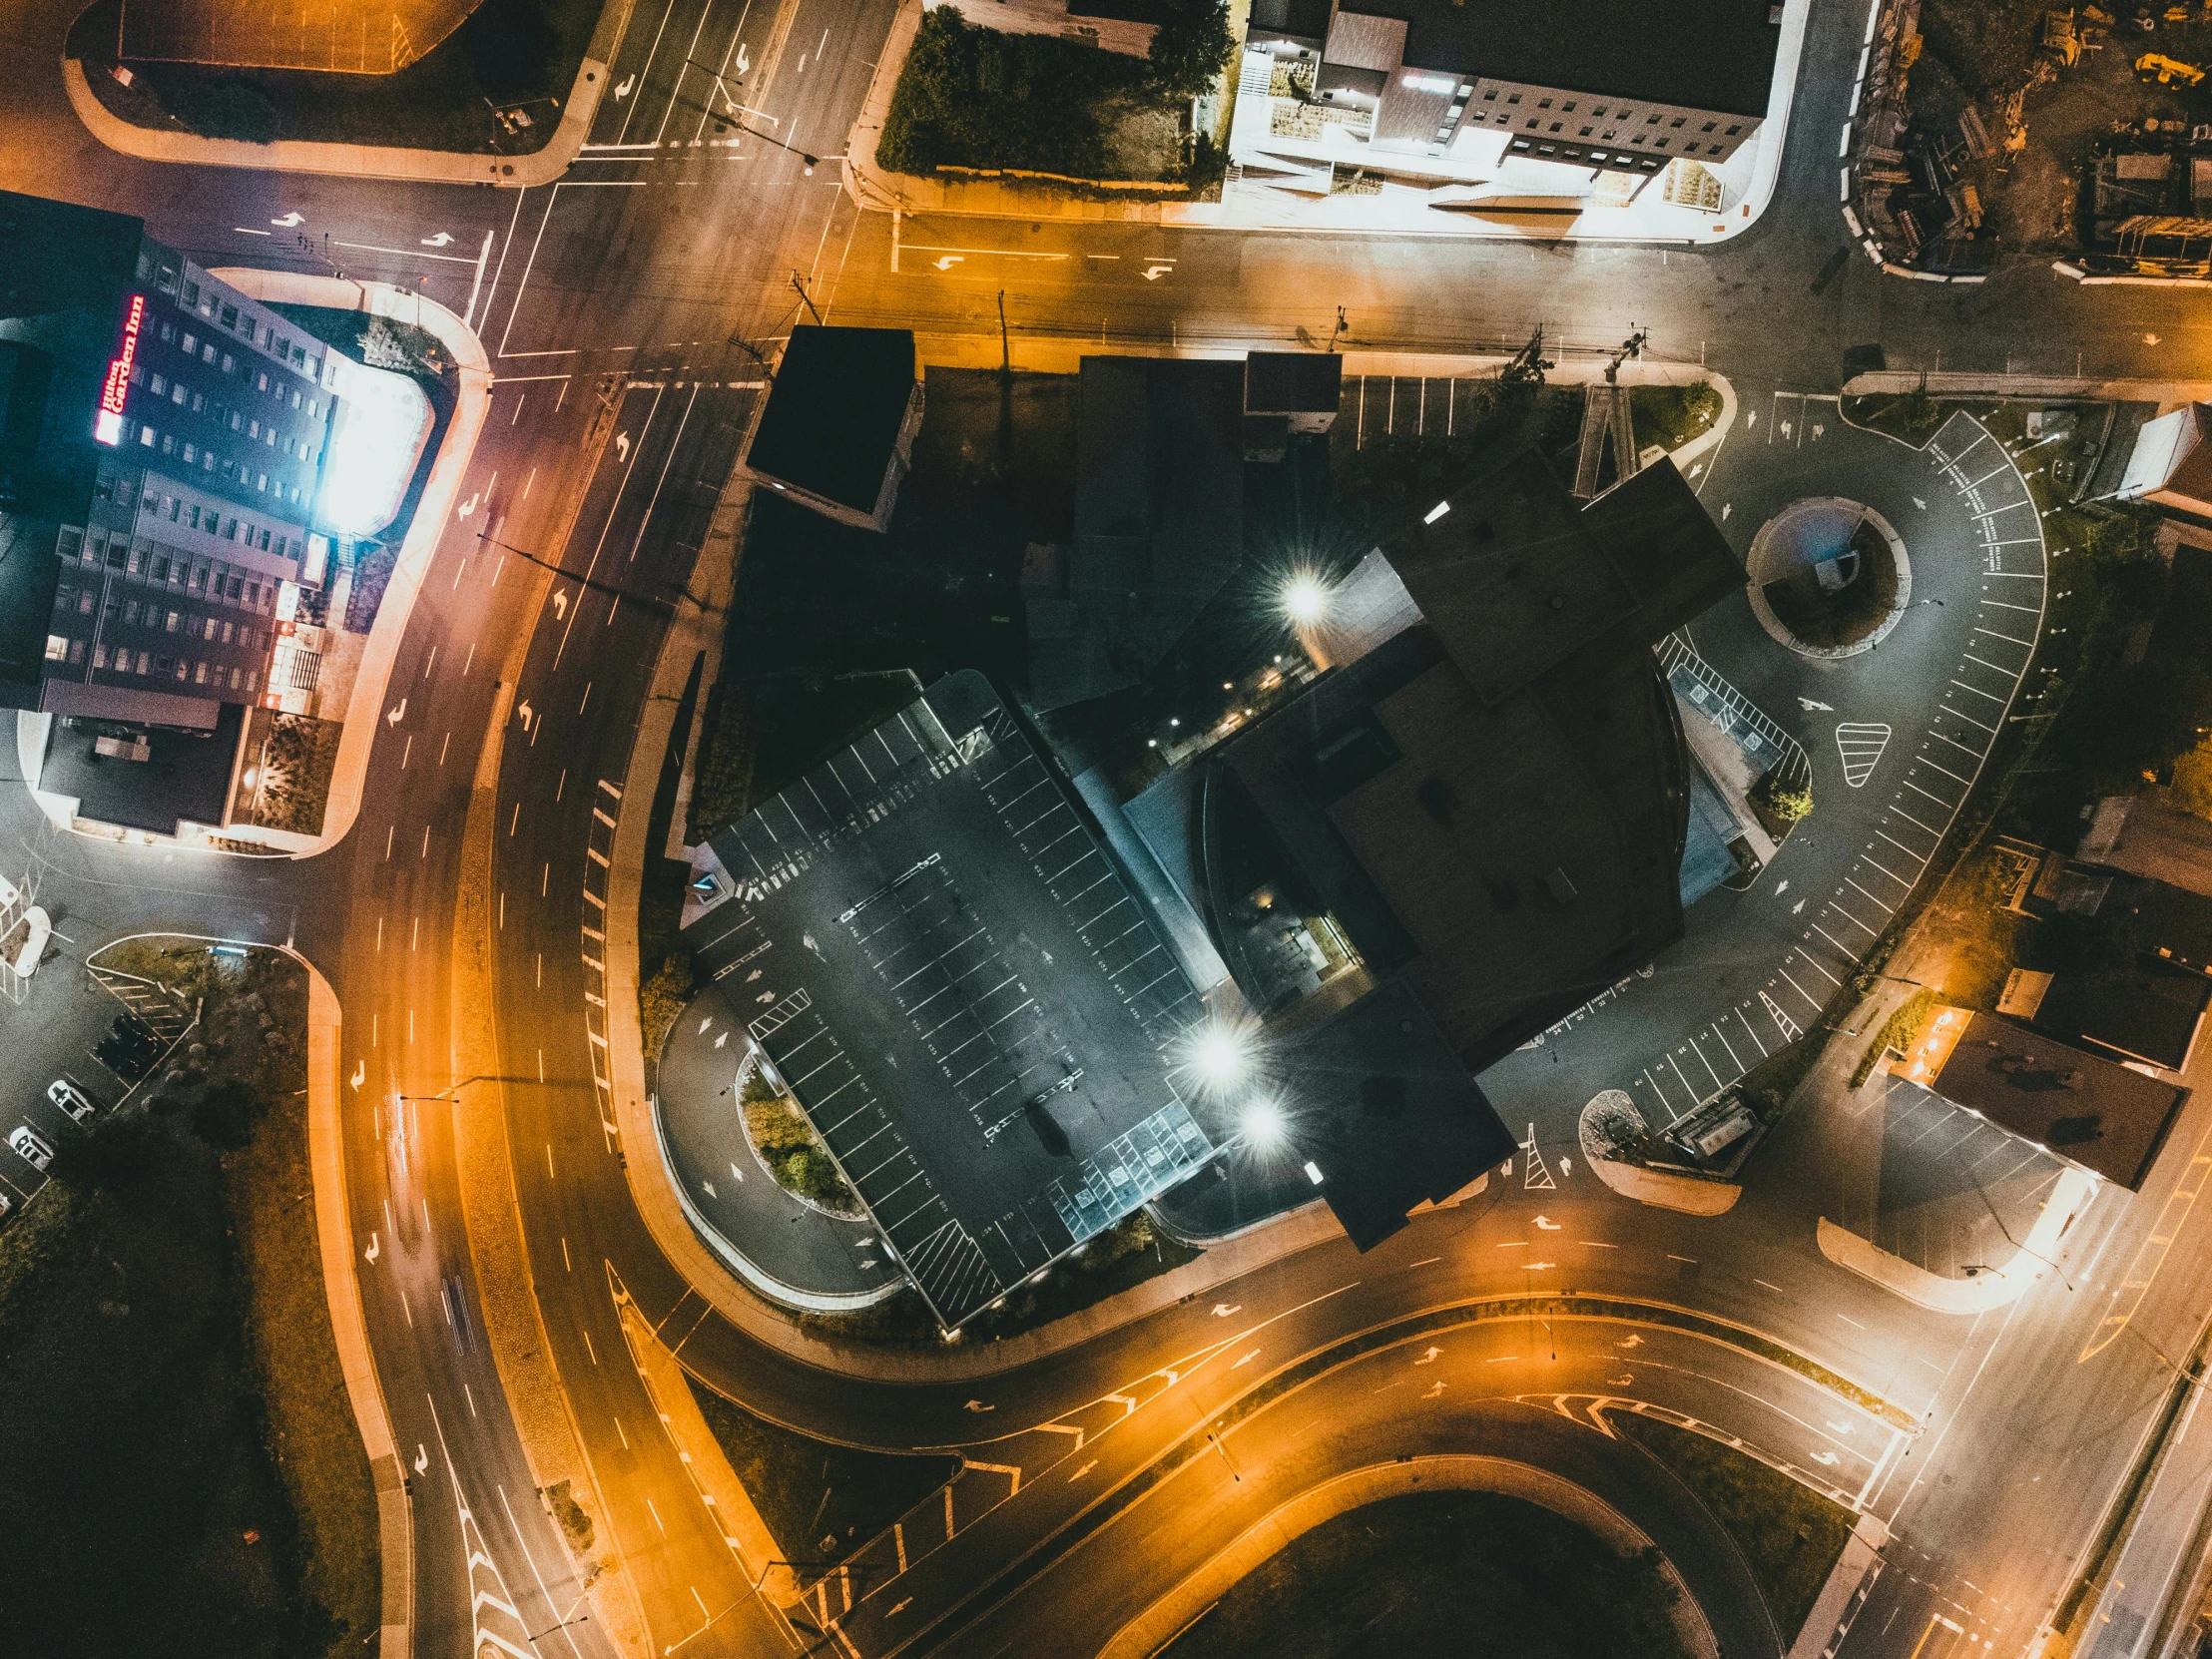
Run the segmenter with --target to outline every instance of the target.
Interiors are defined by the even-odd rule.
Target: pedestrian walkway
[[[92,90],[85,61],[67,58],[60,64],[66,93],[77,116],[98,141],[116,152],[142,160],[176,164],[444,184],[483,184],[518,189],[551,183],[565,172],[581,150],[606,89],[609,63],[629,17],[630,0],[609,0],[589,45],[552,138],[541,150],[514,157],[282,139],[266,145],[137,126],[108,111]]]

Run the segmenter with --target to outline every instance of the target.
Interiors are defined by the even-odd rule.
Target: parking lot
[[[1152,921],[1032,743],[979,674],[956,674],[714,840],[727,896],[689,929],[697,972],[751,1012],[750,1031],[797,1095],[895,1254],[948,1328],[1199,1167],[1224,1137],[1197,1120],[1171,1079],[1201,1007]]]
[[[40,1168],[39,1157],[63,1164],[92,1121],[124,1102],[138,1077],[150,1076],[159,1056],[190,1022],[190,1014],[154,987],[107,966],[87,967],[66,935],[67,918],[56,924],[60,950],[18,986],[20,1002],[0,1002],[0,1025],[10,1062],[0,1093],[0,1136],[9,1143],[0,1153],[0,1199],[6,1199],[12,1220],[51,1180],[51,1168]],[[26,1128],[36,1142],[17,1143]]]

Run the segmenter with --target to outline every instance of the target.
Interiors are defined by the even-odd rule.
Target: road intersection
[[[1720,1223],[1625,1207],[1578,1165],[1541,1194],[1513,1185],[1418,1224],[1370,1258],[1324,1244],[1001,1377],[974,1351],[884,1365],[817,1343],[765,1344],[680,1277],[641,1220],[630,1189],[652,1154],[609,1135],[605,959],[590,952],[615,828],[654,659],[799,284],[832,320],[914,326],[934,356],[996,360],[996,292],[1006,288],[1017,362],[1062,365],[1083,347],[1316,340],[1346,305],[1356,346],[1468,354],[1519,342],[1536,322],[1592,348],[1648,324],[1657,351],[1729,374],[1747,415],[1700,484],[1734,534],[1790,498],[1832,490],[1872,501],[1906,532],[1931,608],[1831,690],[1759,677],[1749,612],[1711,618],[1694,643],[1753,703],[1804,739],[1825,814],[1737,906],[1770,911],[1721,964],[1684,952],[1556,1043],[1558,1078],[1493,1076],[1508,1118],[1521,1095],[1556,1159],[1584,1098],[1617,1081],[1676,1113],[1776,1039],[1808,1024],[1921,870],[1976,775],[2032,650],[2038,547],[2003,531],[2009,461],[1955,421],[1923,458],[1847,427],[1828,406],[1846,347],[1880,341],[1891,361],[2176,379],[2212,361],[2212,338],[2186,294],[2085,288],[2024,269],[1970,291],[1887,281],[1854,257],[1827,191],[1864,5],[1816,8],[1782,185],[1763,225],[1721,253],[1249,236],[1122,225],[922,220],[853,212],[828,167],[716,133],[683,105],[710,81],[690,60],[755,65],[747,93],[774,134],[833,151],[854,114],[892,9],[882,0],[674,0],[638,8],[584,157],[558,185],[510,193],[142,166],[92,147],[55,89],[0,110],[9,187],[126,207],[205,262],[322,264],[418,289],[471,316],[498,375],[491,410],[392,673],[400,719],[377,733],[360,821],[339,847],[302,863],[119,846],[55,830],[15,787],[2,800],[10,857],[38,863],[48,904],[83,946],[149,927],[292,945],[325,969],[342,998],[345,1160],[363,1308],[396,1440],[415,1478],[415,1650],[615,1653],[623,1617],[653,1651],[754,1653],[827,1638],[852,1654],[1054,1645],[1073,1610],[1103,1639],[1283,1495],[1372,1460],[1476,1445],[1578,1471],[1662,1538],[1722,1621],[1747,1604],[1719,1548],[1646,1492],[1587,1420],[1597,1396],[1693,1417],[1870,1505],[1900,1536],[1843,1652],[2023,1651],[2077,1564],[2212,1297],[2200,1249],[2176,1253],[2133,1314],[2133,1340],[2075,1359],[2182,1172],[2092,1202],[2066,1238],[2061,1283],[1972,1321],[1926,1314],[1831,1266],[1812,1245],[1830,1115],[1792,1122],[1763,1156],[1775,1176]],[[778,1421],[857,1444],[954,1446],[971,1464],[936,1503],[950,1536],[845,1598],[850,1571],[787,1619],[751,1593],[761,1568],[728,1547],[628,1368],[608,1268],[695,1374]],[[580,1574],[536,1492],[543,1400],[517,1399],[492,1342],[493,1317],[535,1325],[621,1586],[604,1621],[569,1624]],[[1618,1314],[1533,1329],[1477,1310],[1534,1293],[1696,1310],[1852,1381],[1850,1391],[1654,1324],[1637,1363],[1616,1369]],[[463,1142],[492,1124],[527,1270],[520,1307],[489,1273]],[[65,8],[34,6],[6,25],[24,63],[51,58]],[[1254,1387],[1312,1362],[1321,1374],[1211,1431]],[[1922,1426],[1852,1429],[1864,1390]],[[1150,1480],[1112,1519],[1081,1521],[1089,1496]],[[1348,1353],[1396,1321],[1438,1319],[1415,1340]],[[1727,1651],[1776,1651],[1774,1634],[1745,1628]],[[905,1526],[861,1555],[899,1561]],[[1035,1557],[1056,1527],[1091,1529]]]

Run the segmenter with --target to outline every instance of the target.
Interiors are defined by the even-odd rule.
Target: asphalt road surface
[[[362,817],[344,845],[304,864],[117,847],[51,831],[17,789],[0,796],[8,863],[34,862],[73,953],[150,926],[294,944],[329,973],[344,1003],[347,1153],[371,1344],[414,1483],[421,1653],[469,1654],[486,1635],[535,1653],[608,1651],[590,1621],[530,1640],[572,1611],[575,1570],[535,1495],[488,1354],[454,1171],[456,1113],[501,1111],[550,1350],[658,1650],[754,1654],[801,1640],[754,1597],[623,1363],[609,1269],[701,1374],[773,1417],[860,1443],[969,1445],[972,1461],[1040,1471],[1035,1489],[978,1466],[954,1486],[954,1537],[913,1566],[901,1613],[874,1588],[851,1616],[871,1656],[914,1641],[895,1622],[984,1653],[1083,1594],[1101,1634],[1252,1513],[1251,1470],[1284,1494],[1330,1470],[1410,1448],[1514,1445],[1622,1495],[1737,1631],[1748,1604],[1707,1535],[1610,1461],[1609,1442],[1542,1401],[1615,1391],[1595,1349],[1478,1354],[1508,1328],[1441,1339],[1436,1402],[1409,1385],[1360,1396],[1350,1379],[1414,1362],[1388,1349],[1263,1408],[992,1612],[993,1591],[1057,1519],[1202,1427],[1253,1381],[1394,1318],[1532,1287],[1684,1304],[1763,1332],[1876,1391],[1923,1424],[1859,1488],[1902,1536],[1845,1649],[1907,1654],[1945,1618],[1997,1651],[2020,1652],[2066,1581],[2212,1297],[2200,1214],[2172,1204],[2186,1161],[2168,1157],[2139,1198],[2106,1192],[2070,1230],[2055,1281],[1978,1321],[1924,1314],[1827,1265],[1812,1247],[1826,1109],[1806,1113],[1766,1154],[1764,1184],[1720,1222],[1629,1208],[1570,1167],[1418,1224],[1370,1257],[1320,1246],[1204,1298],[1002,1378],[899,1386],[808,1368],[710,1316],[646,1238],[603,1118],[584,933],[603,839],[604,782],[623,778],[669,591],[683,580],[772,344],[809,295],[830,318],[986,339],[1002,287],[1018,351],[1081,341],[1274,342],[1325,337],[1345,305],[1355,345],[1463,351],[1519,340],[1539,321],[1577,348],[1609,345],[1643,324],[1658,355],[1710,361],[1759,410],[1778,392],[1834,391],[1845,348],[1879,342],[1894,365],[2204,378],[2212,340],[2191,292],[2082,288],[2026,263],[1973,289],[1884,280],[1852,249],[1835,204],[1835,153],[1865,6],[1816,7],[1780,195],[1758,230],[1714,253],[1174,232],[1132,225],[927,220],[853,212],[830,167],[701,125],[706,73],[743,58],[763,131],[833,156],[890,21],[888,0],[669,0],[637,7],[589,151],[556,187],[514,193],[136,165],[93,144],[44,69],[26,69],[0,111],[0,184],[132,212],[199,260],[346,273],[416,287],[472,315],[500,378],[493,407],[391,681],[405,714],[378,732]],[[1673,1374],[1629,1367],[1620,1393],[1725,1427],[1782,1460],[1848,1459],[1786,1381],[1700,1362]],[[501,738],[491,791],[495,1077],[457,1070],[453,957],[464,824],[495,713]],[[69,1021],[10,1016],[11,1090],[33,1091],[83,1049]],[[1755,457],[1748,424],[1724,456],[1744,495],[1795,493],[1820,447]],[[1085,1475],[1062,1471],[1066,1420],[1119,1393],[1140,1401]],[[0,23],[18,65],[51,63],[70,8],[37,3]],[[1943,716],[1897,720],[1891,768],[1925,753]],[[2127,1337],[2078,1360],[2127,1281]],[[1607,1075],[1651,1068],[1652,1043],[1607,1056]],[[1938,654],[1969,614],[1949,605],[1929,623]],[[1328,1400],[1329,1428],[1292,1446],[1308,1402]],[[2196,1104],[2171,1144],[2199,1146],[2212,1105]],[[1827,904],[1851,865],[1801,881]],[[1474,1377],[1478,1356],[1517,1374],[1502,1387]],[[1876,692],[1925,710],[1927,685],[1889,687]]]

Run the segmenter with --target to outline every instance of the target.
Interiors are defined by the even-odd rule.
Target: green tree
[[[1195,98],[1209,89],[1226,65],[1234,44],[1225,0],[1178,0],[1160,24],[1149,53],[1149,79],[1154,90],[1165,98]]]

